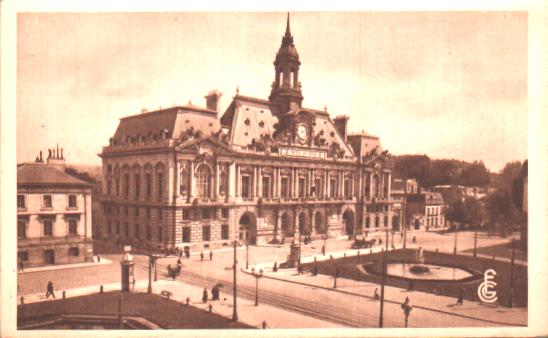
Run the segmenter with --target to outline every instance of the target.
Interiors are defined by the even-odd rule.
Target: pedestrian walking
[[[100,263],[101,261],[101,257],[99,253],[97,256],[97,262]]]
[[[186,250],[185,253],[186,258],[189,259],[190,257],[190,251],[188,250]]]
[[[416,243],[416,236],[413,236],[412,239],[412,243]]]
[[[461,305],[461,306],[463,305],[464,297],[464,290],[461,289],[459,293],[456,305]]]
[[[378,288],[375,288],[374,293],[374,299],[378,300],[380,298],[378,292]]]
[[[277,272],[278,270],[278,265],[276,260],[273,267],[273,272]]]
[[[322,245],[321,252],[324,257],[325,255],[325,245]]]
[[[177,265],[181,265],[182,263],[181,259],[179,258],[178,257],[177,264]]]
[[[19,263],[19,269],[21,272],[24,271],[24,263],[25,262],[21,261]]]
[[[313,276],[317,276],[318,274],[318,267],[316,264],[313,268]]]
[[[213,259],[213,254],[212,250],[210,250],[209,255],[210,261],[214,260]]]
[[[204,258],[204,255],[203,250],[200,254],[201,261],[203,262]]]
[[[207,303],[208,297],[208,292],[206,288],[204,288],[203,293],[202,300],[204,304]]]
[[[56,298],[54,292],[54,287],[52,282],[50,281],[48,281],[47,285],[46,298],[49,298],[50,294],[51,296],[52,294],[53,298]]]

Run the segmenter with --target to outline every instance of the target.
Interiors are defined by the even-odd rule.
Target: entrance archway
[[[310,235],[310,229],[307,225],[307,220],[306,215],[304,212],[300,212],[298,216],[298,221],[299,233],[302,235],[306,235],[304,236]]]
[[[326,232],[326,228],[324,220],[320,211],[317,211],[314,216],[314,227],[317,234],[325,234]]]
[[[292,226],[291,218],[288,213],[283,213],[281,217],[281,226],[282,236],[285,237],[293,237],[294,235],[295,230],[293,224]]]
[[[346,210],[343,214],[343,219],[345,226],[345,230],[347,235],[350,235],[354,234],[354,226],[355,228],[354,219],[354,214],[352,210]]]
[[[250,212],[245,212],[241,217],[239,221],[239,225],[240,240],[243,240],[252,245],[255,245],[257,240],[257,235],[256,216]]]

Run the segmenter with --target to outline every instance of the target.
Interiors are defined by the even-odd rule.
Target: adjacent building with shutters
[[[315,237],[360,234],[377,230],[391,229],[393,223],[391,191],[391,161],[388,152],[382,150],[379,138],[365,133],[348,134],[348,117],[343,115],[332,118],[326,109],[321,110],[304,107],[299,70],[301,62],[291,34],[288,17],[285,34],[274,61],[274,76],[268,100],[246,96],[237,91],[224,114],[218,111],[221,93],[212,90],[206,97],[206,108],[191,104],[138,114],[122,118],[115,133],[101,152],[103,171],[102,217],[97,235],[102,238],[145,248],[159,248],[188,247],[193,250],[228,245],[234,239],[250,243],[277,243],[304,235]]]
[[[53,264],[64,264],[91,261],[93,256],[91,208],[91,185],[66,173],[64,169],[65,160],[59,150],[50,149],[46,163],[42,159],[41,153],[35,163],[26,163],[17,166],[17,218],[18,262],[23,264],[23,268]]]

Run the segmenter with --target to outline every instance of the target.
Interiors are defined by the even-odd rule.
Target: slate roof
[[[29,163],[25,164],[19,165],[17,169],[17,183],[18,187],[42,187],[65,186],[91,188],[92,185],[82,180],[76,178],[53,166],[41,163]]]
[[[208,109],[195,106],[190,104],[185,106],[177,106],[166,109],[149,112],[122,118],[115,133],[113,139],[120,144],[124,143],[128,136],[135,138],[139,136],[149,138],[155,135],[159,138],[163,130],[167,131],[169,138],[175,139],[180,137],[182,133],[191,127],[196,131],[200,130],[205,135],[209,135],[213,132],[217,132],[220,128],[220,124],[215,111]]]

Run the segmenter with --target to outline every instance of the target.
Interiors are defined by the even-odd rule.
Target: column
[[[343,196],[344,177],[344,172],[342,171],[340,171],[339,174],[339,178],[338,191],[339,197],[342,196]]]
[[[180,165],[179,161],[175,161],[174,172],[175,170],[174,181],[175,196],[176,198],[180,197]],[[143,186],[143,182],[144,180],[145,179],[141,178],[141,185],[140,189],[141,191],[141,195],[143,195],[144,190],[142,186]],[[142,173],[141,176],[143,176]]]
[[[296,197],[296,187],[297,185],[296,180],[297,182],[296,175],[296,170],[294,167],[292,170],[292,174],[291,181],[292,179],[291,190],[291,196],[292,198]]]
[[[325,196],[331,198],[333,198],[333,196],[329,196],[328,194],[329,194],[331,190],[330,188],[331,182],[330,178],[329,171],[326,170],[326,175],[325,173],[326,181],[326,185],[325,183],[326,188],[326,192]]]
[[[214,183],[214,198],[218,198],[219,196],[219,183],[220,185],[219,176],[219,164],[217,163],[215,164]]]
[[[257,170],[257,196],[264,197],[262,193],[262,168],[258,167]]]
[[[308,188],[306,194],[308,196],[310,196],[311,190],[314,185],[314,177],[313,173],[314,173],[313,169],[309,169],[308,174]],[[316,194],[317,196],[317,191]]]
[[[257,196],[257,182],[258,170],[257,166],[254,166],[253,169],[252,192],[252,196],[253,198]]]
[[[388,192],[387,199],[390,199],[391,193],[391,174],[389,173],[387,173],[388,185]]]
[[[193,161],[189,161],[189,181],[190,179],[189,186],[189,193],[188,191],[189,201],[193,198],[193,197],[195,193],[195,189],[194,170],[194,165]]]
[[[371,172],[368,173],[369,177],[369,188],[368,199],[370,200],[372,199],[373,183],[373,173]]]
[[[279,179],[280,175],[280,170],[277,166],[274,170],[273,182],[274,186],[273,193],[273,197],[280,197],[280,191],[279,193],[280,183]]]
[[[241,196],[241,180],[240,165],[234,164],[235,168],[235,175],[234,179],[235,185],[234,189],[236,198]]]

